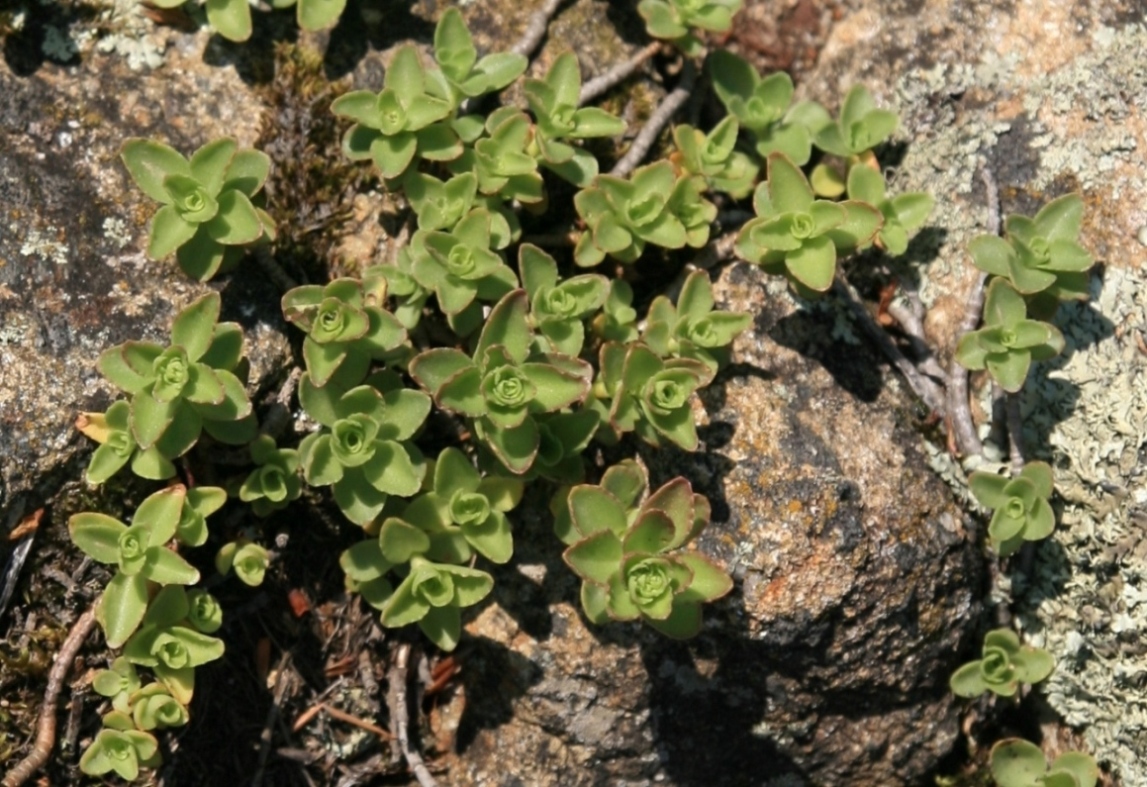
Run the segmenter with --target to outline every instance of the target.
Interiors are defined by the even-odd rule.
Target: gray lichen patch
[[[1142,753],[1147,750],[1147,651],[1143,638],[1147,623],[1147,477],[1141,468],[1147,444],[1147,355],[1143,350],[1142,326],[1147,323],[1147,278],[1136,270],[1109,269],[1094,303],[1068,308],[1063,330],[1068,344],[1065,362],[1035,378],[1025,405],[1025,437],[1036,445],[1045,440],[1056,474],[1056,487],[1064,501],[1055,540],[1039,549],[1034,581],[1026,587],[1016,583],[1015,594],[1024,612],[1021,619],[1029,639],[1054,653],[1058,666],[1043,688],[1051,704],[1071,724],[1080,727],[1092,751],[1119,773],[1125,787],[1147,786]]]

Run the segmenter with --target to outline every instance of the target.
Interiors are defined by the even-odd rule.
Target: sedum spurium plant
[[[1099,777],[1099,770],[1094,759],[1085,753],[1074,751],[1065,752],[1054,759],[1050,766],[1042,750],[1034,744],[1021,739],[1012,738],[999,741],[993,746],[990,756],[990,767],[993,779],[999,787],[1095,787]]]
[[[69,521],[69,531],[73,541],[90,557],[98,562],[116,566],[117,570],[105,591],[95,613],[110,647],[119,647],[136,631],[147,611],[151,586],[194,585],[199,579],[199,571],[166,545],[177,533],[187,490],[182,486],[175,486],[149,496],[138,508],[130,526],[106,515],[88,512],[75,515]]]
[[[699,553],[683,549],[707,526],[710,514],[708,500],[694,493],[685,478],[673,479],[637,506],[637,499],[647,484],[637,465],[629,465],[611,479],[617,495],[604,486],[582,485],[572,488],[565,497],[569,518],[568,536],[576,541],[564,552],[564,560],[583,581],[580,600],[587,617],[594,622],[640,620],[672,638],[689,638],[698,632],[701,625],[701,604],[716,600],[732,590],[732,580],[721,568]]]
[[[773,153],[768,157],[768,180],[758,186],[754,196],[755,218],[744,225],[737,239],[736,252],[742,259],[761,266],[766,272],[784,276],[799,294],[810,296],[827,291],[835,280],[838,252],[852,250],[871,241],[882,225],[882,214],[870,204],[853,200],[839,202],[817,199],[804,173],[783,154]]]
[[[243,445],[255,435],[255,423],[243,381],[238,376],[244,339],[237,323],[217,323],[222,299],[213,292],[193,302],[176,316],[171,333],[171,342],[166,348],[153,342],[129,341],[101,353],[96,365],[105,378],[132,398],[113,404],[105,414],[84,414],[82,431],[102,443],[89,465],[88,478],[91,483],[103,483],[130,461],[135,474],[160,481],[176,474],[172,461],[192,449],[204,431],[220,442]]]
[[[235,42],[247,41],[253,33],[253,22],[250,4],[245,0],[205,0],[204,5],[208,22],[222,37]],[[297,24],[305,30],[312,31],[323,30],[334,26],[345,9],[346,0],[269,0],[270,8],[281,9],[296,6]],[[188,0],[149,0],[149,4],[165,9],[179,7]]]
[[[709,55],[707,66],[716,93],[729,115],[754,137],[756,154],[764,160],[774,153],[782,153],[798,166],[804,166],[811,158],[813,133],[832,121],[826,109],[814,102],[804,101],[792,104],[794,88],[791,78],[783,71],[762,78],[751,64],[731,52],[720,50]]]
[[[576,358],[558,353],[540,353],[533,350],[534,338],[528,319],[529,300],[525,290],[515,290],[504,297],[493,309],[480,335],[472,357],[456,349],[442,348],[425,351],[411,360],[410,373],[433,397],[439,407],[472,420],[477,435],[503,465],[513,473],[522,474],[530,469],[539,450],[541,433],[535,417],[542,414],[558,412],[584,400],[590,386],[593,371],[589,364]]]
[[[1053,357],[1064,349],[1064,337],[1057,327],[1045,322],[1027,318],[1027,305],[1023,298],[1006,279],[996,278],[989,284],[984,306],[984,327],[964,335],[958,344],[956,356],[960,364],[970,370],[987,370],[995,382],[1005,391],[1013,393],[1022,388],[1033,361],[1045,360]]]
[[[1054,531],[1055,518],[1049,499],[1053,491],[1053,475],[1051,467],[1043,462],[1028,462],[1014,479],[1010,480],[997,474],[979,471],[969,477],[969,488],[978,502],[985,507],[994,511],[988,529],[990,543],[1002,557],[1014,554],[1024,542],[1044,539]]]
[[[702,44],[693,31],[698,30],[720,33],[728,32],[731,28],[733,16],[741,9],[744,0],[642,0],[638,5],[638,10],[646,23],[648,33],[654,38],[668,40],[687,54],[696,55],[703,52]]]
[[[1000,696],[1010,697],[1015,695],[1021,683],[1028,684],[1040,682],[1054,670],[1054,660],[1047,651],[1022,644],[1017,634],[1010,629],[997,629],[987,633],[984,640],[982,658],[965,664],[954,672],[950,680],[952,691],[961,697],[974,697],[988,691]]]
[[[720,311],[707,272],[681,269],[690,252],[708,244],[719,204],[733,213],[751,192],[757,215],[737,234],[737,255],[787,279],[799,296],[820,297],[841,277],[837,262],[859,249],[900,255],[933,208],[927,194],[888,195],[876,149],[896,129],[896,117],[861,87],[848,93],[837,120],[813,101],[793,104],[793,83],[785,74],[761,75],[746,61],[721,51],[708,55],[708,71],[727,116],[675,127],[668,155],[626,175],[603,174],[593,139],[620,135],[627,124],[599,107],[581,106],[582,77],[576,53],[559,54],[541,77],[522,80],[518,105],[498,106],[492,94],[514,85],[528,65],[521,54],[480,54],[457,9],[448,9],[435,27],[433,61],[406,45],[394,53],[380,92],[356,91],[336,99],[331,110],[348,122],[341,146],[351,160],[371,162],[416,231],[391,259],[357,261],[350,276],[291,289],[281,300],[285,318],[302,331],[297,425],[304,437],[260,433],[243,383],[242,334],[233,324],[218,325],[219,296],[209,295],[177,315],[169,347],[131,341],[101,355],[98,368],[130,397],[82,418],[80,428],[98,442],[87,477],[100,484],[126,466],[145,478],[187,480],[145,500],[130,525],[90,512],[73,518],[73,539],[93,558],[117,566],[99,611],[108,641],[122,653],[95,681],[113,707],[81,762],[84,772],[132,777],[158,761],[157,731],[185,723],[196,667],[221,655],[221,609],[179,550],[204,545],[213,550],[215,571],[252,587],[275,575],[277,555],[261,544],[257,526],[223,538],[208,529],[207,517],[228,503],[223,488],[193,486],[209,451],[188,452],[205,430],[214,440],[246,446],[251,464],[224,481],[235,501],[262,517],[313,504],[322,487],[365,538],[340,555],[347,583],[393,628],[414,624],[443,651],[459,645],[467,610],[488,598],[495,581],[486,564],[506,565],[526,533],[515,531],[515,513],[529,484],[549,486],[555,532],[566,546],[565,560],[582,581],[582,607],[589,622],[642,621],[671,637],[691,637],[701,628],[701,606],[729,594],[734,582],[718,564],[689,547],[709,521],[709,503],[680,477],[646,496],[647,476],[632,459],[601,470],[586,458],[596,444],[630,451],[634,436],[656,447],[699,450],[693,394],[714,381],[752,315]],[[185,273],[204,280],[235,267],[249,243],[275,239],[258,194],[270,168],[266,157],[224,139],[208,143],[188,160],[166,146],[138,139],[125,144],[124,161],[143,190],[161,203],[148,244],[154,257],[175,252]],[[1028,365],[1063,346],[1057,330],[1026,315],[1052,313],[1046,302],[1086,293],[1085,254],[1078,245],[1081,200],[1069,194],[1029,218],[1008,217],[1006,238],[973,242],[975,263],[993,275],[983,327],[961,342],[961,361],[1003,377],[1008,391],[1022,388]],[[1012,479],[976,473],[970,485],[980,502],[996,511],[988,535],[1002,555],[1052,530],[1050,469],[1033,461]],[[639,5],[652,33],[699,59],[703,31],[726,32],[741,0],[645,0]],[[983,658],[958,670],[953,687],[1010,693],[1051,664],[1006,631],[989,633]],[[573,248],[542,248],[524,237],[562,209],[579,221],[548,236],[575,239]],[[343,8],[340,0],[297,0],[300,25],[329,25]],[[675,277],[681,288],[675,299],[656,290]]]
[[[708,241],[710,226],[717,213],[716,206],[702,195],[703,190],[691,175],[677,176],[670,161],[661,161],[638,169],[629,180],[610,175],[599,175],[590,187],[579,192],[575,197],[576,210],[589,229],[580,236],[575,252],[575,261],[582,267],[596,266],[609,256],[625,263],[632,263],[643,253],[647,243],[669,249],[700,248]]]
[[[447,120],[456,107],[451,88],[439,71],[427,72],[414,46],[403,46],[395,55],[385,73],[383,90],[376,94],[363,90],[349,92],[336,99],[331,106],[333,113],[355,121],[343,138],[343,153],[352,160],[371,160],[385,179],[400,178],[416,160],[450,161],[463,153],[461,141]]]
[[[1012,214],[1005,221],[1006,239],[988,235],[979,236],[969,243],[969,251],[976,267],[989,274],[1006,279],[1027,301],[1032,311],[1052,315],[1059,301],[1086,299],[1088,292],[1088,271],[1095,262],[1090,254],[1077,242],[1082,220],[1083,201],[1078,194],[1067,194],[1048,203],[1032,218]]]
[[[934,208],[935,200],[930,194],[916,192],[900,194],[888,198],[883,175],[873,167],[862,165],[853,167],[848,171],[847,192],[849,199],[869,204],[880,210],[883,218],[882,224],[874,239],[875,244],[893,256],[902,255],[907,249],[910,236],[922,226]]]
[[[531,111],[535,117],[536,125],[533,142],[538,156],[545,167],[577,186],[585,188],[599,172],[597,158],[583,148],[570,144],[565,140],[573,140],[621,135],[626,129],[626,122],[597,107],[579,107],[581,84],[580,67],[575,54],[568,51],[557,58],[543,79],[526,80],[524,90]]]
[[[270,160],[263,152],[239,149],[235,139],[225,138],[208,143],[196,151],[189,160],[166,144],[135,137],[124,144],[121,157],[132,178],[144,193],[163,204],[152,219],[147,252],[152,259],[162,259],[174,252],[182,270],[191,277],[204,281],[233,268],[241,256],[242,247],[264,238],[274,239],[275,231],[273,220],[258,204],[260,191],[269,173]]]

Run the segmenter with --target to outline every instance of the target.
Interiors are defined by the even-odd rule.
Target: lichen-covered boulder
[[[1141,635],[1147,616],[1147,557],[1142,524],[1147,481],[1140,469],[1147,440],[1147,349],[1140,330],[1147,316],[1147,202],[1143,149],[1147,141],[1147,36],[1142,3],[1059,0],[1048,2],[861,2],[836,25],[805,92],[827,102],[860,80],[901,113],[905,151],[893,177],[897,191],[927,190],[939,197],[937,210],[898,271],[909,281],[920,280],[920,294],[928,307],[927,336],[945,360],[954,346],[956,328],[976,274],[965,251],[967,242],[989,226],[988,192],[977,170],[985,166],[999,186],[1000,212],[1030,214],[1058,195],[1077,190],[1085,202],[1081,241],[1100,262],[1091,275],[1091,301],[1062,306],[1055,320],[1068,342],[1062,357],[1036,367],[1026,389],[1023,407],[1024,437],[1029,457],[1051,462],[1062,504],[1057,533],[1038,547],[1034,580],[1014,587],[1026,639],[1051,651],[1060,665],[1040,689],[1070,724],[1081,728],[1085,745],[1130,787],[1147,785],[1142,752],[1147,749],[1147,691],[1140,677],[1147,668]],[[984,386],[980,414],[991,411]]]

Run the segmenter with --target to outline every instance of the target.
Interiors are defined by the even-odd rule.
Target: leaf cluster
[[[732,589],[732,579],[701,553],[684,549],[708,524],[710,511],[707,499],[694,493],[685,478],[674,479],[638,503],[648,483],[644,473],[636,463],[626,462],[607,469],[600,485],[577,485],[554,498],[556,529],[568,546],[563,559],[582,580],[581,607],[592,622],[641,620],[669,637],[687,638],[697,634],[701,625],[701,604],[719,599]]]
[[[1020,684],[1036,683],[1046,678],[1054,668],[1054,661],[1051,655],[1045,650],[1021,644],[1018,635],[1010,629],[1000,628],[987,633],[984,641],[982,658],[965,664],[954,672],[950,680],[952,691],[961,697],[974,697],[988,691],[1000,696],[1014,696]]]
[[[990,767],[993,778],[1000,787],[1095,787],[1099,778],[1099,771],[1095,760],[1089,755],[1074,750],[1061,754],[1049,765],[1045,756],[1039,747],[1025,740],[1010,738],[998,742],[993,746],[990,756]]]
[[[162,480],[176,475],[173,460],[189,452],[204,432],[224,444],[242,445],[254,437],[256,424],[241,375],[246,376],[241,328],[235,323],[218,323],[221,304],[220,295],[210,292],[178,313],[173,323],[170,343],[166,347],[152,342],[130,341],[101,352],[96,365],[103,376],[131,398],[115,402],[104,414],[88,413],[82,419],[81,430],[101,444],[93,455],[87,474],[90,483],[102,483],[130,462],[133,473],[149,479]]]
[[[212,141],[197,150],[189,160],[168,145],[152,140],[132,138],[122,146],[121,157],[130,175],[143,192],[163,205],[151,219],[147,255],[153,259],[161,259],[175,252],[180,268],[189,276],[204,282],[235,267],[241,256],[243,247],[264,239],[273,240],[275,236],[274,222],[262,206],[261,190],[269,174],[270,160],[263,152],[239,149],[235,139],[225,138]]]

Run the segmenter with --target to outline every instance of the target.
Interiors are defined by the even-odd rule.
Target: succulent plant
[[[710,223],[716,216],[716,206],[702,197],[700,185],[690,176],[677,177],[671,162],[662,161],[635,170],[630,180],[608,175],[599,175],[590,187],[575,195],[575,208],[589,229],[581,235],[575,250],[575,261],[581,267],[592,267],[603,261],[607,255],[626,263],[634,262],[642,253],[647,242],[673,250],[685,247],[701,248],[708,240]]]
[[[625,132],[626,122],[598,107],[578,107],[581,88],[580,68],[575,54],[567,51],[556,58],[543,79],[526,80],[524,90],[530,109],[536,120],[536,129],[533,142],[543,165],[576,186],[587,187],[599,171],[597,158],[583,148],[569,144],[565,140],[617,136]]]
[[[418,218],[418,228],[428,231],[440,230],[448,232],[469,214],[475,202],[478,184],[477,177],[473,172],[466,172],[452,177],[445,182],[431,175],[412,171],[403,179],[403,190]]]
[[[976,266],[987,273],[1006,278],[1017,292],[1027,297],[1044,291],[1058,299],[1081,299],[1087,296],[1087,271],[1093,264],[1093,257],[1077,242],[1082,220],[1082,201],[1078,194],[1067,194],[1045,205],[1034,218],[1010,214],[1006,220],[1007,240],[991,235],[983,235],[972,239],[968,248]]]
[[[850,167],[847,182],[848,199],[867,203],[877,208],[883,216],[883,222],[875,238],[875,243],[895,257],[907,251],[909,236],[922,226],[935,206],[935,200],[930,194],[916,192],[900,194],[890,198],[886,194],[886,185],[883,177],[877,169],[864,165]]]
[[[471,211],[448,232],[417,232],[411,248],[413,278],[424,290],[434,292],[441,310],[448,315],[459,315],[477,299],[487,302],[495,301],[518,286],[517,277],[496,252],[492,250],[492,214],[482,207]]]
[[[132,178],[145,194],[163,205],[152,218],[147,253],[152,259],[162,259],[175,251],[180,268],[189,276],[204,282],[234,266],[241,253],[241,247],[265,237],[273,239],[275,235],[274,223],[268,214],[253,202],[269,174],[270,160],[263,152],[240,149],[233,138],[213,140],[197,150],[189,160],[168,145],[153,140],[131,138],[122,146],[121,157]]]
[[[122,467],[130,454],[133,472],[148,478],[165,479],[174,475],[173,459],[187,452],[198,441],[202,430],[224,443],[241,444],[253,437],[256,426],[244,385],[236,375],[242,351],[242,332],[235,323],[217,324],[221,303],[218,294],[210,292],[177,314],[172,327],[171,344],[166,348],[151,342],[130,341],[102,352],[96,366],[109,381],[131,396],[126,418],[123,406],[113,405],[104,417],[105,441],[89,467],[89,481],[102,481]]]
[[[617,436],[633,430],[649,444],[660,446],[664,438],[688,451],[696,450],[698,440],[690,400],[695,390],[711,381],[713,374],[705,363],[687,358],[663,360],[645,344],[637,343],[626,345],[611,342],[602,346],[600,357],[600,387],[610,405],[605,419]]]
[[[479,139],[459,157],[449,164],[450,171],[456,175],[472,171],[477,177],[479,193],[495,197],[504,202],[517,201],[526,204],[541,203],[545,195],[543,178],[538,171],[538,160],[530,153],[533,131],[529,116],[514,107],[503,107],[490,114],[484,125],[486,136]]]
[[[540,432],[535,417],[543,413],[557,412],[583,400],[589,388],[592,371],[585,361],[559,354],[538,354],[531,351],[534,338],[528,322],[528,296],[524,290],[515,290],[504,297],[493,309],[479,337],[472,358],[459,350],[448,348],[432,349],[419,354],[411,362],[410,373],[434,398],[439,407],[473,419],[478,436],[511,472],[521,474],[529,470],[539,450]]]
[[[1022,388],[1033,360],[1046,360],[1060,353],[1064,346],[1064,337],[1057,328],[1047,323],[1027,318],[1027,306],[1023,298],[1006,280],[997,278],[989,284],[984,306],[983,328],[963,335],[958,343],[956,357],[959,363],[967,369],[978,370],[987,369],[992,378],[1007,392],[1014,393]]]
[[[804,173],[782,154],[774,153],[768,158],[768,179],[757,188],[753,199],[757,217],[745,224],[737,238],[736,253],[744,260],[761,266],[766,272],[784,276],[799,294],[811,296],[827,291],[835,280],[837,251],[850,249],[869,242],[881,228],[881,213],[873,206],[857,201],[833,202],[817,199]]]
[[[227,500],[227,493],[220,487],[197,486],[185,492],[175,535],[180,542],[188,546],[201,546],[206,542],[208,535],[206,518],[221,508]]]
[[[584,322],[602,307],[609,295],[609,280],[599,274],[585,274],[561,279],[556,261],[539,247],[523,243],[519,248],[518,268],[530,302],[530,319],[533,325],[542,335],[552,350],[573,357],[580,355],[585,339]]]
[[[393,265],[381,264],[372,266],[363,271],[364,283],[379,280],[385,281],[385,292],[394,302],[393,314],[400,324],[409,331],[414,329],[420,322],[423,309],[432,292],[418,283],[413,273],[413,261],[408,247],[399,251]],[[373,284],[369,289],[374,289]]]
[[[346,0],[270,0],[271,7],[278,9],[296,6],[296,16],[299,27],[308,31],[315,31],[324,30],[335,26],[346,7]]]
[[[108,714],[112,721],[125,725],[123,729],[107,726],[101,729],[92,743],[84,752],[80,760],[80,771],[91,776],[100,776],[114,771],[122,779],[131,781],[137,778],[141,767],[153,767],[159,764],[158,742],[152,734],[135,729],[131,718]]]
[[[96,608],[96,616],[111,647],[120,647],[141,623],[148,608],[150,583],[162,585],[188,585],[199,581],[199,571],[166,545],[176,534],[186,493],[184,486],[177,485],[153,494],[142,502],[129,526],[107,515],[90,512],[79,513],[70,518],[68,527],[72,540],[87,555],[98,562],[117,566],[117,570]]]
[[[243,482],[238,491],[238,497],[244,502],[250,503],[256,515],[265,516],[288,505],[292,501],[299,498],[302,488],[298,473],[299,467],[298,451],[291,449],[278,449],[274,439],[266,435],[260,435],[249,446],[252,460],[257,466]]]
[[[581,595],[583,609],[591,622],[641,620],[674,639],[691,637],[699,631],[701,623],[701,604],[720,598],[732,589],[732,579],[710,560],[697,552],[681,551],[709,522],[709,503],[703,496],[694,494],[687,480],[678,477],[650,495],[635,511],[601,486],[581,485],[570,490],[567,500],[572,528],[580,538],[563,555],[566,562],[583,581]]]
[[[1060,754],[1049,766],[1041,748],[1025,740],[1012,738],[999,741],[993,746],[990,756],[990,767],[993,778],[999,787],[1095,787],[1098,781],[1099,771],[1094,759],[1083,752],[1071,751]]]
[[[986,691],[1002,696],[1014,696],[1021,683],[1037,683],[1047,677],[1054,668],[1054,660],[1048,651],[1022,644],[1017,634],[1010,629],[1001,628],[988,632],[984,641],[982,658],[963,665],[952,674],[950,681],[951,690],[961,697],[975,697]]]
[[[282,307],[285,318],[307,332],[303,345],[303,353],[312,384],[323,386],[332,381],[345,389],[358,384],[366,377],[372,361],[386,358],[407,340],[406,330],[399,321],[366,293],[360,280],[339,277],[325,286],[309,285],[294,288],[283,296]]]
[[[476,46],[458,8],[449,8],[444,12],[435,28],[434,39],[434,58],[456,96],[472,98],[505,88],[524,72],[528,64],[527,57],[516,53],[492,53],[479,59]]]
[[[661,358],[688,358],[703,362],[714,375],[720,364],[727,359],[729,346],[738,335],[752,324],[752,315],[746,313],[715,311],[711,284],[707,274],[702,271],[694,271],[686,277],[675,307],[666,296],[657,296],[651,305],[643,339],[647,346]]]
[[[818,129],[833,122],[827,110],[814,102],[804,101],[792,104],[794,88],[791,78],[784,72],[777,72],[763,78],[750,63],[731,52],[720,50],[710,54],[707,66],[716,94],[732,117],[756,139],[755,150],[760,157],[765,158],[780,152],[800,167],[809,161],[812,148],[812,135]]]
[[[973,473],[969,479],[969,488],[980,504],[994,511],[988,530],[989,540],[1002,558],[1017,551],[1023,542],[1043,539],[1054,531],[1055,517],[1049,501],[1053,488],[1053,474],[1050,466],[1043,462],[1028,462],[1015,479],[1009,479],[999,475],[982,471]]]
[[[162,683],[153,683],[139,691],[132,701],[132,719],[139,730],[146,731],[186,725],[189,717],[187,708],[173,697]]]
[[[131,707],[131,699],[141,687],[141,682],[134,664],[122,656],[118,656],[113,662],[110,668],[97,672],[92,678],[92,686],[96,693],[112,700],[113,708],[122,713],[130,713]]]
[[[150,668],[165,688],[176,701],[185,706],[190,703],[194,690],[194,668],[220,658],[224,651],[224,643],[219,639],[204,633],[189,625],[190,604],[186,592],[181,587],[166,587],[151,602],[139,628],[124,645],[123,657],[134,664]]]
[[[414,499],[404,510],[401,517],[392,517],[383,522],[379,537],[382,554],[390,563],[399,564],[408,561],[411,554],[422,554],[434,561],[464,563],[470,560],[473,550],[495,563],[507,563],[513,553],[513,541],[507,512],[517,506],[522,494],[521,479],[492,475],[483,478],[460,449],[446,448],[440,454],[434,466],[433,482],[430,490]]]
[[[299,456],[307,483],[313,486],[333,486],[334,497],[343,513],[354,523],[364,525],[378,515],[389,495],[407,497],[418,493],[426,467],[418,450],[408,441],[420,427],[430,411],[430,399],[424,393],[397,387],[382,392],[368,385],[359,386],[341,395],[331,386],[321,388],[311,385],[305,374],[300,383],[300,401],[308,413],[325,428],[321,432],[309,435],[300,443]]]
[[[244,539],[227,543],[218,550],[215,559],[216,570],[223,575],[229,574],[232,570],[243,583],[251,587],[262,585],[270,558],[268,551],[260,545]]]
[[[685,172],[703,179],[709,190],[726,193],[737,200],[743,198],[752,192],[758,171],[757,165],[745,154],[735,150],[739,129],[736,117],[728,116],[714,127],[708,134],[687,124],[674,127],[673,135],[677,150],[672,159]]]
[[[336,99],[330,107],[334,113],[355,121],[344,135],[342,145],[344,154],[353,161],[372,160],[384,178],[393,179],[401,177],[416,160],[449,161],[463,154],[462,144],[448,120],[455,107],[450,86],[438,71],[429,72],[424,68],[415,47],[407,45],[398,50],[385,73],[383,90],[377,94],[362,90],[349,92]]]
[[[697,29],[721,33],[731,30],[732,18],[742,7],[744,0],[642,0],[638,5],[638,11],[646,22],[647,30],[652,37],[670,41],[688,55],[696,55],[704,51],[701,43],[691,31]]]
[[[633,306],[633,289],[624,279],[612,279],[610,283],[610,289],[600,314],[593,318],[591,325],[593,333],[601,340],[622,343],[629,343],[637,340],[639,333],[637,326],[637,313]]]
[[[870,150],[889,138],[898,126],[898,117],[895,112],[879,108],[869,90],[864,85],[855,85],[848,92],[841,107],[839,120],[821,126],[814,134],[814,143],[823,151],[844,158],[856,156]]]

